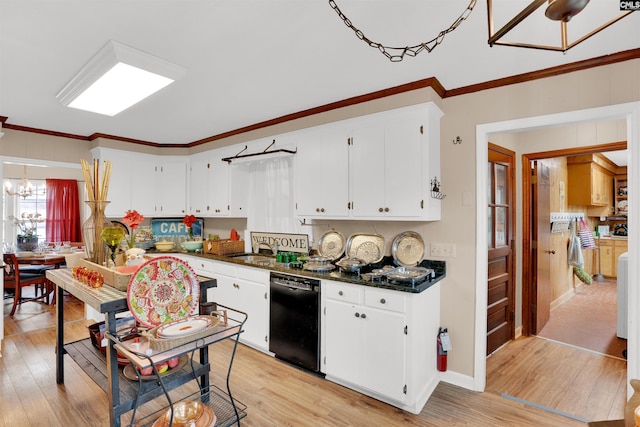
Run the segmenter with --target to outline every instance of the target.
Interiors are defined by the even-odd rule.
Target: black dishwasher
[[[269,350],[274,353],[276,357],[317,373],[319,372],[320,364],[319,350],[320,346],[320,309],[319,296],[320,280],[286,274],[271,272],[270,277],[270,307]]]

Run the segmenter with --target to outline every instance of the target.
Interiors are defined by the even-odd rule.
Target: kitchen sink
[[[258,265],[275,265],[276,259],[267,256],[252,254],[243,254],[241,255],[233,256],[232,258],[244,261],[246,263]]]

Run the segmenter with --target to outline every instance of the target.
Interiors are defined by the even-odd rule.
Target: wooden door
[[[532,172],[532,203],[533,209],[532,234],[532,267],[533,283],[532,290],[533,294],[531,300],[535,304],[531,311],[533,318],[532,324],[535,328],[532,332],[536,335],[548,321],[550,317],[551,294],[550,273],[550,257],[556,252],[551,250],[550,215],[550,185],[549,168],[540,161],[534,161]]]
[[[513,256],[512,252],[513,244],[514,215],[513,188],[515,153],[509,150],[490,144],[488,154],[488,216],[489,220],[488,235],[488,295],[487,318],[487,356],[509,341],[514,338],[514,285]]]

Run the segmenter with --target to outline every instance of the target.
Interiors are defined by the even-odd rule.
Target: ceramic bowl
[[[202,249],[203,245],[203,241],[186,241],[182,243],[182,244],[185,250],[190,251],[188,252],[193,252],[198,249]]]
[[[155,242],[155,246],[157,250],[162,251],[168,251],[173,249],[175,245],[175,243],[174,242],[166,241],[158,241],[160,242]]]

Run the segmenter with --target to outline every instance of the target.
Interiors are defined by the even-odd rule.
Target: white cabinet
[[[199,154],[190,157],[189,168],[189,213],[199,216],[204,216],[207,214],[208,202],[208,180],[210,161],[208,157]]]
[[[429,104],[416,107],[409,107],[363,118],[352,131],[350,153],[351,217],[361,219],[428,220],[440,220],[440,200],[431,197],[430,182],[435,176],[439,179],[439,119],[441,114],[437,108]]]
[[[229,201],[229,176],[230,166],[228,163],[221,160],[225,155],[226,151],[216,150],[215,154],[211,160],[210,164],[208,180],[208,205],[207,216],[228,216],[230,212]]]
[[[230,166],[225,162],[220,160],[228,154],[225,150],[214,150],[209,152],[196,154],[190,157],[189,212],[197,216],[207,217],[228,216],[230,213],[229,198],[229,176]]]
[[[348,132],[344,127],[327,126],[311,129],[299,134],[298,152],[295,157],[296,183],[296,215],[312,218],[344,218],[348,216],[349,190],[348,186],[349,178],[349,157]]]
[[[212,267],[214,276],[217,280],[217,287],[209,290],[208,299],[243,312],[247,313],[248,317],[244,327],[244,331],[239,338],[241,342],[263,351],[268,351],[268,329],[269,325],[268,316],[269,310],[268,306],[269,270],[250,267],[244,267],[222,262],[208,261]]]
[[[110,202],[105,210],[107,218],[122,218],[128,210],[135,210],[146,216],[155,216],[155,171],[154,167],[155,161],[155,156],[99,147],[91,150],[93,157],[100,160],[102,169],[102,162],[111,161],[112,167],[107,198]]]
[[[249,209],[249,188],[251,175],[251,171],[247,164],[241,165],[229,165],[229,181],[228,185],[229,191],[229,215],[235,217],[247,217]]]
[[[166,217],[175,216],[182,216],[186,214],[187,180],[187,160],[183,157],[158,157],[155,169],[155,216],[162,216]]]
[[[325,355],[323,359],[327,376],[358,386],[400,402],[405,399],[407,387],[406,377],[406,341],[405,296],[400,292],[387,291],[374,288],[365,289],[361,286],[344,283],[323,281],[322,286],[326,295],[325,310]]]

